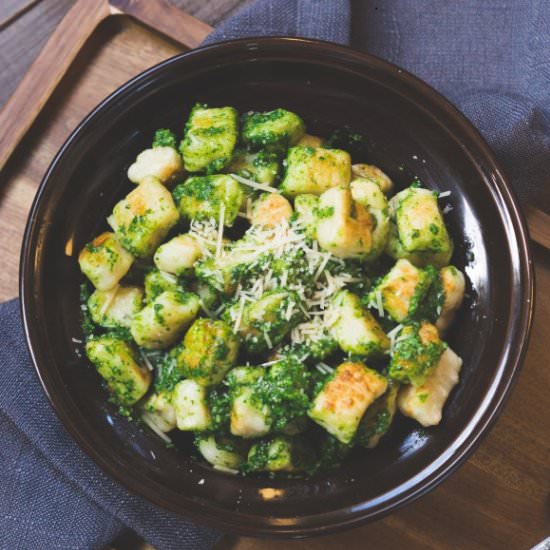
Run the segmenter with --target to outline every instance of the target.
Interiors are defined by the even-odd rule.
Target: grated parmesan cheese
[[[109,308],[113,302],[117,294],[120,287],[118,284],[115,288],[110,291],[109,295],[106,300],[103,304],[99,312],[102,317],[106,314]]]
[[[378,288],[375,292],[377,310],[380,317],[384,317],[384,314],[383,299],[381,291]]]
[[[173,284],[177,284],[179,282],[178,281],[177,277],[172,274],[168,273],[164,271],[159,270],[159,273],[162,278],[169,282]]]
[[[403,340],[398,337],[401,331],[404,327],[404,325],[403,324],[399,324],[392,329],[392,330],[387,333],[387,335],[390,340],[390,349],[392,352],[395,348],[395,346],[399,341]]]
[[[219,258],[221,255],[223,244],[223,236],[225,216],[225,203],[221,202],[218,225],[216,245],[216,253],[214,257]]]
[[[259,366],[263,367],[267,367],[275,364],[279,362],[280,360],[281,359],[276,359],[263,363],[262,362]]]
[[[343,260],[319,249],[317,241],[308,239],[300,223],[283,220],[275,226],[253,226],[248,229],[243,239],[237,241],[224,253],[221,238],[222,215],[215,225],[212,221],[192,224],[192,230],[212,252],[212,241],[215,241],[216,255],[216,263],[220,268],[237,264],[246,264],[248,269],[260,272],[258,276],[251,280],[238,281],[232,300],[240,306],[230,309],[231,321],[234,325],[234,332],[239,332],[245,303],[257,301],[265,292],[280,288],[292,290],[299,296],[300,300],[287,305],[283,315],[286,320],[290,320],[297,309],[301,310],[306,318],[306,322],[300,324],[290,332],[290,344],[305,343],[326,338],[326,327],[330,325],[331,320],[328,307],[332,296],[347,285],[362,280],[346,272],[334,274],[330,271],[336,266],[345,266]],[[284,269],[275,274],[270,263],[274,258],[289,258],[291,262],[296,258],[305,277],[297,276]],[[269,349],[274,348],[268,334],[263,334]],[[251,209],[252,205],[250,199],[247,203],[247,211]],[[215,317],[219,313],[219,309],[213,313]],[[239,176],[237,180],[246,179]]]
[[[254,181],[235,174],[229,174],[231,177],[240,183],[248,186],[254,189],[260,190],[272,193],[280,193],[279,189],[264,184],[258,183]]]
[[[234,323],[233,332],[236,333],[239,331],[242,318],[243,310],[244,310],[245,302],[244,297],[241,297],[240,303],[238,311],[237,316]]]
[[[153,371],[155,369],[154,368],[149,359],[144,352],[140,349],[139,352],[143,360],[145,365],[149,371]]]
[[[142,414],[142,419],[148,426],[151,430],[167,443],[171,443],[171,439],[161,430],[155,422],[152,416],[147,411]]]
[[[202,310],[211,318],[215,317],[215,315],[204,303],[202,299],[203,298],[199,298],[199,304]]]
[[[217,246],[218,228],[215,219],[211,219],[206,221],[202,220],[203,221],[192,220],[190,224],[189,233],[197,242],[204,257],[208,257],[212,256],[212,250]]]

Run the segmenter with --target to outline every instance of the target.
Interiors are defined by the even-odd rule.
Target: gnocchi
[[[463,360],[446,344],[446,336],[463,301],[468,280],[463,272],[451,263],[454,245],[438,203],[438,194],[414,181],[404,188],[403,174],[384,171],[370,161],[370,141],[346,128],[325,136],[315,133],[298,114],[283,108],[240,114],[233,107],[196,104],[190,111],[182,137],[165,127],[156,131],[151,147],[129,160],[128,193],[114,207],[104,230],[80,251],[78,262],[85,280],[80,289],[86,354],[122,415],[137,415],[155,434],[169,444],[176,430],[183,432],[209,466],[234,475],[305,476],[339,466],[356,446],[367,452],[391,438],[391,428],[404,415],[429,428],[441,422],[448,397],[458,383]]]

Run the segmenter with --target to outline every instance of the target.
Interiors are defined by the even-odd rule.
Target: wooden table
[[[537,308],[529,352],[519,381],[503,413],[492,431],[469,461],[454,475],[435,490],[418,501],[377,523],[326,538],[301,541],[272,541],[229,537],[220,547],[238,550],[331,550],[445,548],[465,548],[526,549],[550,535],[550,415],[549,410],[550,370],[546,340],[550,335],[550,252],[534,247],[537,276]],[[0,191],[0,249],[3,265],[0,275],[0,300],[16,297],[20,241],[28,210],[41,176],[60,144],[85,113],[114,88],[144,68],[179,51],[179,47],[136,25],[121,24],[115,28],[102,29],[109,40],[108,52],[102,40],[92,39],[1,176]],[[73,0],[42,0],[19,18],[7,25],[0,34],[0,55],[3,63],[0,75],[0,105],[5,101],[51,31],[71,4]],[[176,4],[213,25],[236,8],[250,1],[234,0],[171,0]],[[0,4],[0,22],[28,1],[24,0],[3,0]],[[113,57],[128,55],[138,42],[141,57],[121,66],[112,62]],[[124,546],[140,548],[139,542]],[[107,82],[105,77],[106,71],[113,77]]]

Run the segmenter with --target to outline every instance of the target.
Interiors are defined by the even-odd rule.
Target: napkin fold
[[[349,44],[350,34],[351,8],[349,0],[258,0],[225,21],[221,22],[216,28],[206,39],[203,44],[207,44],[245,37],[272,36],[284,36],[305,37],[345,44]]]
[[[354,0],[353,7],[351,42],[354,47],[380,57],[398,65],[426,81],[453,103],[471,120],[493,149],[522,202],[536,203],[540,207],[550,208],[550,4],[547,0],[424,0],[418,3],[407,0]]]
[[[221,24],[207,39],[206,44],[243,36],[282,35],[309,37],[351,45],[397,64],[426,80],[458,106],[473,122],[492,146],[523,200],[534,200],[547,188],[545,182],[550,170],[550,2],[543,0],[425,0],[421,2],[406,0],[353,0],[314,0],[258,0]],[[172,548],[200,550],[210,548],[220,536],[219,532],[195,525],[158,508],[139,497],[132,495],[105,475],[78,447],[64,429],[51,408],[34,373],[26,347],[17,299],[0,305],[0,365],[2,380],[0,393],[0,548],[37,548],[59,549],[102,548],[127,529],[132,529],[159,550]]]
[[[102,548],[128,529],[132,529],[157,549],[199,550],[211,548],[221,534],[214,530],[199,526],[167,512],[132,494],[107,476],[76,444],[65,430],[52,409],[34,371],[25,342],[18,299],[0,304],[0,365],[2,382],[0,388],[0,549],[79,549]]]
[[[209,43],[236,38],[266,35],[287,35],[314,38],[347,44],[400,66],[426,81],[453,103],[471,120],[493,149],[522,202],[529,202],[550,209],[550,72],[550,4],[547,0],[425,0],[418,2],[406,0],[274,0],[258,0],[222,24],[204,41]]]

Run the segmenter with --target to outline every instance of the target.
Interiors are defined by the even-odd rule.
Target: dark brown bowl
[[[326,533],[376,519],[432,489],[461,464],[486,433],[502,407],[517,374],[526,347],[533,308],[533,274],[525,227],[511,190],[486,143],[463,116],[431,88],[406,72],[376,58],[333,44],[290,38],[241,40],[203,48],[167,60],[128,82],[97,107],[78,127],[63,146],[44,177],[32,207],[23,244],[20,287],[26,334],[37,373],[58,415],[80,446],[109,474],[127,488],[172,511],[236,532],[250,535],[303,536]],[[92,366],[75,352],[73,338],[82,339],[79,316],[79,273],[76,257],[78,250],[105,227],[104,220],[117,199],[131,188],[125,177],[126,168],[140,150],[149,145],[153,129],[163,126],[182,126],[191,105],[198,100],[215,105],[231,104],[243,111],[283,106],[304,115],[311,132],[324,135],[345,124],[367,135],[372,143],[368,161],[381,166],[403,187],[416,175],[435,189],[452,191],[448,220],[457,245],[454,262],[466,271],[471,284],[466,304],[452,330],[449,344],[464,358],[463,378],[447,404],[441,425],[426,430],[401,417],[377,449],[355,455],[338,470],[306,480],[276,480],[235,477],[215,470],[193,458],[188,450],[167,449],[155,435],[115,414]]]

